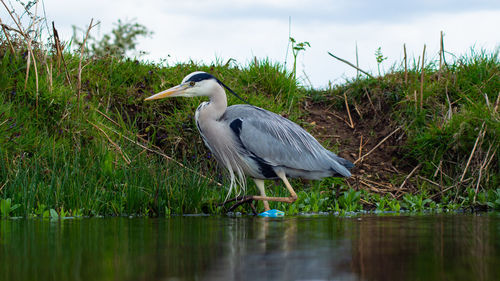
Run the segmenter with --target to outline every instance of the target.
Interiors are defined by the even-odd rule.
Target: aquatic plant
[[[1,217],[6,218],[10,217],[11,213],[15,211],[16,209],[20,207],[20,204],[12,204],[12,202],[11,198],[7,198],[5,199],[1,199],[0,202],[0,213]]]

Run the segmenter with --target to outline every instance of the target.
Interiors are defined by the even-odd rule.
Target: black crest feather
[[[189,78],[186,82],[199,82],[205,80],[215,79],[218,83],[229,91],[229,92],[242,101],[247,104],[251,104],[237,94],[235,92],[222,82],[216,78],[212,75],[208,73],[202,72],[203,73],[198,73]]]

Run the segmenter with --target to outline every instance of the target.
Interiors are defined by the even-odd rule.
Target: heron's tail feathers
[[[337,173],[344,177],[350,177],[351,175],[350,171],[349,170],[353,168],[354,164],[351,162],[347,160],[336,155],[335,155],[331,158],[333,158],[333,165],[332,169]]]
[[[348,160],[347,160],[343,158],[338,157],[337,162],[338,162],[346,168],[350,170],[351,169],[355,166],[353,163]]]

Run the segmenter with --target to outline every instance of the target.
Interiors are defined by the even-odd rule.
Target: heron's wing
[[[266,110],[256,107],[248,105],[235,105],[228,107],[221,121],[227,122],[233,131],[239,138],[245,149],[272,165],[281,166],[297,169],[311,171],[325,171],[332,170],[344,176],[350,176],[348,169],[352,167],[352,163],[344,159],[339,157],[332,152],[326,149],[313,137],[301,127],[293,122],[281,116]]]

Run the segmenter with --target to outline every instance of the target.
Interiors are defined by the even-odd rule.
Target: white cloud
[[[500,11],[500,1],[453,1],[449,0],[416,2],[404,1],[331,1],[325,0],[303,1],[279,1],[257,0],[231,1],[223,0],[201,1],[188,0],[182,1],[127,0],[97,1],[44,0],[48,21],[54,21],[63,39],[69,40],[72,34],[72,24],[84,28],[93,18],[102,22],[94,32],[96,36],[109,32],[118,19],[134,19],[155,32],[152,38],[143,38],[139,45],[139,49],[147,51],[150,59],[168,58],[171,63],[186,61],[190,59],[210,63],[217,57],[225,60],[233,58],[243,65],[254,57],[267,58],[283,63],[288,41],[288,17],[292,16],[292,36],[299,41],[309,41],[312,45],[299,58],[299,75],[304,69],[316,87],[326,86],[329,81],[342,82],[343,78],[355,75],[355,70],[327,55],[327,50],[347,60],[355,62],[355,43],[357,42],[359,53],[360,67],[375,73],[377,68],[374,53],[379,46],[389,59],[384,64],[385,69],[402,58],[402,45],[406,43],[409,55],[417,57],[421,55],[423,44],[427,44],[427,54],[431,57],[437,55],[440,30],[445,32],[445,49],[458,55],[463,54],[473,45],[490,49],[498,47],[500,35],[499,25]],[[6,21],[5,12],[1,11],[2,21]]]

